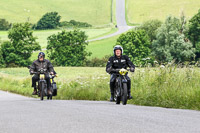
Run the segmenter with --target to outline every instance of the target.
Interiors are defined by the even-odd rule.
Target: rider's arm
[[[112,71],[113,60],[112,57],[110,57],[107,63],[106,68],[106,72],[109,73]]]
[[[52,73],[54,72],[53,66],[49,60],[48,62],[48,66],[49,72],[53,72]]]
[[[130,67],[130,71],[133,72],[134,72],[135,68],[135,65],[133,64],[128,56],[125,56],[127,61],[127,65]]]
[[[30,72],[31,73],[35,71],[36,67],[35,62],[34,61],[30,67],[29,73]]]

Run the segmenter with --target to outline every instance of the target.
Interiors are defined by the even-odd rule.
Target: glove
[[[112,71],[112,67],[109,67],[107,70],[108,74],[109,73]]]
[[[131,72],[134,72],[135,70],[132,66],[130,69]]]

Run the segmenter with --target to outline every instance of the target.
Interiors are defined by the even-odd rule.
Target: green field
[[[157,68],[145,67],[147,68],[136,68],[136,72],[134,74],[130,73],[129,75],[132,81],[132,91],[133,99],[127,102],[131,104],[150,106],[156,106],[170,108],[176,108],[189,109],[200,110],[200,86],[199,88],[200,80],[200,73],[199,68],[177,68],[177,66],[168,66],[164,68],[155,67]],[[105,72],[105,68],[89,67],[56,67],[55,69],[59,76],[55,79],[57,83],[58,87],[58,96],[54,99],[77,100],[109,100],[110,95],[109,88],[109,75]],[[0,70],[0,90],[8,91],[28,96],[30,96],[33,90],[31,87],[31,77],[28,72],[28,68],[4,68]]]
[[[87,35],[89,40],[95,38],[103,36],[117,31],[116,30],[115,28],[102,28],[100,29],[80,29],[81,31],[85,31],[86,35]],[[43,30],[41,31],[34,31],[33,34],[35,36],[38,38],[37,40],[41,46],[42,48],[46,48],[47,44],[47,37],[51,36],[49,35],[57,34],[57,33],[62,31],[60,30]],[[0,31],[0,37],[2,41],[8,40],[8,32],[6,31]],[[70,29],[66,30],[69,31],[69,30]]]
[[[36,23],[44,14],[48,12],[57,11],[62,17],[61,21],[78,20],[76,21],[87,22],[95,26],[102,25],[106,25],[110,23],[111,21],[111,0],[35,0],[31,1],[25,0],[15,0],[17,1],[9,0],[1,0],[0,3],[0,18],[4,18],[10,22],[14,23],[15,22],[24,22],[28,21],[32,23]]]
[[[128,21],[131,23],[141,23],[148,20],[153,19],[158,19],[162,21],[164,21],[165,20],[167,16],[172,15],[178,17],[180,16],[181,12],[184,12],[185,16],[189,19],[194,15],[197,13],[200,8],[200,1],[198,0],[175,0],[177,1],[171,0],[166,0],[168,1],[162,0],[126,0],[127,16]]]
[[[116,46],[116,41],[119,36],[120,35],[109,38],[97,41],[92,42],[91,41],[87,47],[87,51],[92,52],[92,53],[91,57],[88,58],[93,58],[98,57],[96,58],[101,58],[107,55],[112,55],[113,53],[113,48],[115,44]]]

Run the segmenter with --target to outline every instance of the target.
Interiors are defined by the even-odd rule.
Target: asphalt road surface
[[[90,40],[89,41],[89,42],[94,41],[100,40],[112,37],[123,33],[131,29],[132,28],[133,28],[132,26],[128,26],[126,22],[125,15],[125,0],[116,0],[116,18],[118,31],[112,34],[108,35],[98,38]]]
[[[147,107],[131,105],[117,105],[113,103],[106,101],[80,101],[70,100],[72,101],[64,100],[40,101],[39,99],[29,98],[22,96],[6,92],[0,91],[0,133],[58,133],[123,133],[121,132],[128,133],[190,133],[194,132],[199,133],[200,131],[200,111],[185,110],[173,109],[169,109],[154,107]]]

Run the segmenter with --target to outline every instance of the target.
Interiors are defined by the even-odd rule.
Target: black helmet
[[[116,45],[113,50],[114,56],[115,54],[115,50],[121,50],[121,54],[123,54],[123,49],[120,45]]]
[[[40,52],[38,55],[38,59],[40,56],[44,56],[42,57],[45,58],[45,53],[44,52]]]

